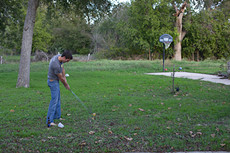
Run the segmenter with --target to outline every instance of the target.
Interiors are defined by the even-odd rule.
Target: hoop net
[[[164,42],[165,46],[165,49],[168,49],[171,43],[172,42]]]

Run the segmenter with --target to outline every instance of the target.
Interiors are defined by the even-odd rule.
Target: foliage
[[[36,20],[35,24],[33,37],[32,50],[34,53],[37,50],[42,50],[40,51],[48,52],[49,46],[51,46],[51,43],[52,35],[49,29],[50,29],[50,27],[49,23],[45,21],[46,11],[46,7],[44,6],[42,7],[38,8],[37,13]]]
[[[177,34],[174,26],[175,20],[173,5],[175,5],[179,8],[183,0],[164,0],[166,1],[156,0],[152,1],[148,0],[137,0],[130,3],[114,5],[108,14],[107,10],[112,4],[108,1],[101,0],[94,3],[94,1],[64,1],[58,0],[55,2],[46,0],[42,0],[38,11],[34,30],[33,45],[32,51],[40,50],[51,53],[61,52],[65,49],[69,49],[74,53],[82,54],[95,53],[99,55],[105,54],[103,58],[117,58],[123,56],[125,58],[137,55],[149,56],[150,50],[154,59],[162,58],[162,51],[163,44],[159,42],[159,38],[162,34],[167,33],[173,36],[175,41]],[[210,58],[221,59],[230,57],[229,45],[230,33],[229,14],[230,2],[226,0],[204,0],[200,1],[194,0],[186,0],[190,7],[187,7],[184,14],[183,27],[187,33],[182,43],[182,58],[193,59],[194,54],[200,53],[200,60]],[[26,5],[24,0],[16,1],[8,1],[2,0],[0,9],[2,16],[1,29],[0,48],[1,54],[5,53],[10,54],[19,54],[22,36],[22,32],[26,9]],[[174,41],[166,52],[166,58],[171,58],[174,54],[173,46],[175,42]]]
[[[58,48],[71,50],[74,53],[87,54],[90,52],[91,38],[90,28],[88,24],[86,24],[86,21],[77,16],[73,14],[68,14],[60,17],[54,20],[53,21],[52,30],[53,36],[51,50],[59,51],[63,51]]]
[[[230,47],[229,43],[230,39],[229,35],[230,31],[229,32],[230,25],[228,21],[228,17],[224,15],[222,11],[218,10],[206,10],[208,11],[203,11],[198,14],[197,15],[192,17],[192,24],[185,39],[185,43],[183,47],[185,52],[183,54],[188,57],[197,50],[199,51],[203,59],[205,59],[209,57],[214,57],[218,59],[224,58],[228,58],[230,55]]]
[[[114,8],[112,14],[100,22],[99,27],[99,32],[104,41],[100,41],[103,47],[104,53],[110,52],[111,48],[123,48],[124,50],[128,49],[130,54],[146,54],[150,49],[152,53],[160,56],[154,56],[157,58],[162,57],[162,45],[159,41],[159,37],[166,32],[174,37],[174,41],[177,36],[176,30],[174,26],[175,18],[172,14],[174,14],[173,5],[175,4],[178,8],[181,1],[151,1],[138,0],[132,1],[131,5],[121,4]],[[203,3],[197,3],[197,1],[191,1],[193,5],[188,1],[187,1],[190,5],[188,6],[184,15],[185,17],[183,29],[187,32],[186,36],[182,42],[182,57],[192,59],[193,54],[200,52],[200,59],[214,58],[219,59],[229,57],[229,23],[228,18],[229,20],[228,8],[229,2],[225,1],[217,1],[213,2],[217,8],[211,9],[197,11],[196,8],[200,8]],[[173,46],[176,42],[172,42],[171,47],[166,52],[166,58],[172,58],[174,53]],[[204,3],[208,3],[206,0]],[[113,55],[114,52],[110,54]]]
[[[10,25],[11,24],[17,24],[21,21],[19,20],[24,17],[24,13],[23,8],[25,4],[25,0],[1,0],[0,3],[0,31],[3,32],[5,31],[6,26]]]
[[[26,14],[24,0],[13,1],[3,0],[0,3],[0,29],[0,36],[1,34],[0,41],[0,46],[1,48],[0,53],[3,54],[19,54],[20,52],[21,43],[23,26],[25,15]]]

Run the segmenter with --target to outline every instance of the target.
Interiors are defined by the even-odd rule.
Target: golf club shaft
[[[88,112],[89,114],[93,114],[92,113],[84,104],[80,99],[81,98],[77,98],[79,97],[70,89],[70,90],[75,97],[82,105]]]

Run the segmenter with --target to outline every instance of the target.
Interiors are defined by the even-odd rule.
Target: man
[[[51,99],[47,115],[46,123],[48,126],[56,126],[55,122],[54,124],[54,119],[59,119],[60,121],[61,115],[61,108],[60,93],[59,80],[61,81],[67,90],[70,90],[70,88],[68,84],[65,76],[65,72],[64,68],[63,63],[70,62],[68,61],[72,60],[72,54],[68,51],[63,51],[65,52],[61,55],[59,54],[55,56],[50,60],[48,74],[48,78],[47,82],[51,92]],[[59,127],[63,127],[65,126],[61,123],[59,123]]]

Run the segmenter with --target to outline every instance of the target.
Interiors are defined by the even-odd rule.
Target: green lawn
[[[72,62],[65,64],[66,73],[70,75],[67,79],[70,86],[80,99],[84,102],[86,106],[92,109],[96,116],[89,115],[83,106],[76,100],[74,96],[61,85],[62,116],[65,120],[62,123],[66,126],[62,129],[55,127],[47,128],[45,122],[47,112],[50,99],[50,91],[47,85],[47,79],[48,63],[31,63],[30,88],[15,88],[17,80],[18,67],[17,63],[7,64],[0,65],[0,117],[1,121],[0,128],[0,142],[1,148],[0,152],[94,152],[145,152],[143,151],[156,152],[191,151],[230,151],[230,86],[208,82],[178,78],[175,79],[175,83],[181,90],[171,95],[172,78],[164,76],[151,76],[143,74],[150,72],[162,72],[162,61],[113,61],[101,60],[103,61],[79,62]],[[224,62],[218,61],[190,62],[186,61],[179,62],[170,61],[166,61],[166,68],[171,71],[174,63],[177,71],[179,66],[183,67],[182,71],[215,74],[222,69],[220,66]]]

